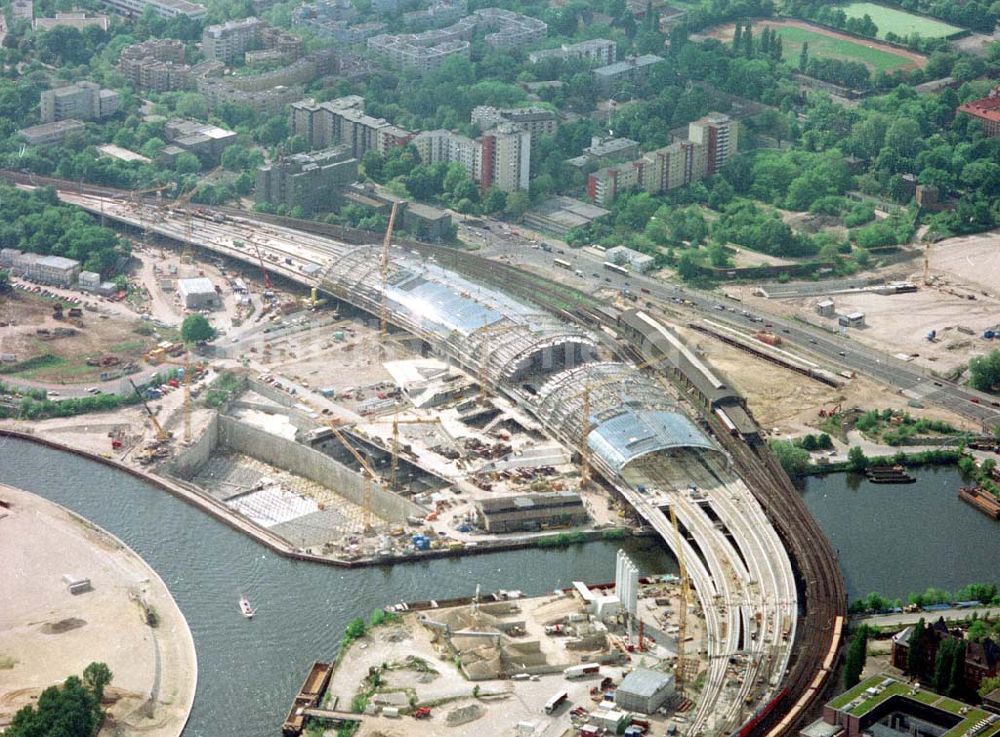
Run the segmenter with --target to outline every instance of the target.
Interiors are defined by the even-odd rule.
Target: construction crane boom
[[[363,485],[362,490],[362,499],[363,523],[366,531],[372,528],[371,520],[372,516],[371,509],[371,500],[372,484],[377,477],[374,471],[364,457],[359,453],[338,428],[335,421],[328,424],[337,439],[350,453],[362,468]]]
[[[142,404],[150,419],[157,434],[157,441],[164,442],[170,438],[170,434],[164,429],[157,419],[137,386],[131,377],[127,377],[137,396]]]
[[[678,628],[675,679],[676,688],[677,692],[683,695],[686,681],[686,669],[685,647],[688,611],[690,594],[689,589],[689,582],[683,548],[683,542],[675,510],[676,502],[669,504],[670,521],[674,529],[680,584],[680,603],[678,609]]]
[[[380,279],[381,283],[379,316],[380,320],[380,344],[384,346],[388,329],[388,315],[387,292],[390,261],[390,247],[399,205],[398,201],[393,201],[389,219],[383,243],[380,267]]]
[[[259,247],[255,242],[251,242],[254,248],[259,261],[261,271],[265,290],[272,290],[272,283],[268,272],[266,269],[262,255]]]

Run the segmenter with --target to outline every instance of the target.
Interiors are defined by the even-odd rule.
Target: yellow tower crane
[[[391,421],[392,425],[391,458],[391,482],[393,491],[398,491],[399,487],[398,476],[399,442],[399,426],[410,424],[428,424],[441,425],[446,435],[448,434],[444,427],[442,422],[439,417],[427,418],[409,418],[399,419],[398,405]],[[390,421],[386,420],[381,420],[370,423],[373,424],[383,424]]]
[[[184,361],[182,362],[165,360],[164,363],[182,367],[184,368],[183,387],[184,396],[183,407],[183,417],[184,431],[183,442],[189,445],[192,439],[192,431],[191,418],[192,412],[191,389],[191,378],[192,372],[190,359],[191,353],[189,348],[185,353]]]
[[[678,693],[684,694],[686,679],[686,668],[685,645],[690,591],[690,587],[683,549],[683,541],[676,515],[675,503],[671,503],[669,507],[670,519],[674,530],[680,582],[680,603],[678,609],[678,627],[675,675],[675,687]]]
[[[380,324],[380,333],[379,340],[384,352],[388,329],[388,311],[387,294],[390,259],[391,240],[393,233],[399,205],[398,201],[393,201],[388,224],[383,243],[380,266],[380,279],[381,283],[379,312]]]
[[[337,439],[350,453],[362,468],[362,503],[363,523],[365,532],[370,532],[373,528],[372,522],[371,501],[372,485],[376,479],[377,475],[365,458],[348,440],[338,428],[338,421],[331,421],[329,426]]]

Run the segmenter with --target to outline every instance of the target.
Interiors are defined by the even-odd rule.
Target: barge
[[[878,484],[907,484],[916,482],[916,477],[909,475],[902,466],[896,465],[894,466],[873,466],[865,470],[865,476],[870,482]]]
[[[314,709],[320,705],[320,701],[328,686],[333,672],[333,662],[316,661],[313,665],[293,703],[289,712],[282,726],[282,733],[284,737],[297,737],[302,734],[307,716],[306,711]]]
[[[996,520],[1000,519],[1000,499],[998,499],[991,494],[977,487],[961,487],[958,493],[959,498],[993,519]]]

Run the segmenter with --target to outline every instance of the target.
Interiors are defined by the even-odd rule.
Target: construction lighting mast
[[[676,500],[669,505],[670,519],[674,530],[680,582],[680,603],[678,609],[678,627],[675,678],[675,686],[678,693],[684,694],[686,675],[685,647],[688,611],[690,594],[689,589],[689,582],[683,549],[683,542],[675,510]]]
[[[387,293],[390,259],[391,240],[393,233],[399,205],[398,201],[393,201],[388,224],[383,243],[380,267],[380,276],[381,284],[379,313],[380,323],[380,345],[384,348],[388,330],[388,314]]]

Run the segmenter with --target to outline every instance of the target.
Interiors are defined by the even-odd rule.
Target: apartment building
[[[582,155],[568,159],[566,163],[580,169],[592,165],[608,165],[635,158],[639,155],[640,150],[638,142],[628,138],[622,138],[594,136],[591,140],[591,145],[583,150]]]
[[[145,12],[146,8],[151,8],[158,16],[169,19],[183,15],[195,19],[205,18],[207,12],[205,6],[198,3],[194,3],[187,0],[100,0],[106,5],[120,14],[130,18],[139,17]]]
[[[583,59],[602,66],[613,64],[617,58],[617,43],[608,39],[593,39],[573,44],[562,44],[560,48],[539,50],[531,52],[528,56],[529,61],[534,64],[550,58],[565,59]]]
[[[75,11],[71,12],[56,12],[53,18],[37,18],[31,23],[34,31],[48,31],[58,27],[69,27],[81,30],[90,27],[96,27],[103,31],[108,31],[109,16],[103,15],[88,16],[84,11]]]
[[[479,126],[480,130],[487,130],[502,123],[508,123],[523,131],[531,133],[535,142],[540,135],[554,135],[558,127],[560,117],[553,111],[539,107],[513,108],[503,109],[490,106],[477,106],[471,112],[471,122]]]
[[[418,133],[411,142],[424,164],[448,163],[459,163],[472,180],[479,182],[481,180],[482,160],[482,142],[447,130],[440,129]]]
[[[736,131],[736,125],[729,116],[721,113],[710,113],[704,117],[689,124],[689,140],[705,147],[707,159],[707,175],[713,175],[726,164],[737,148]]]
[[[236,133],[217,126],[202,123],[193,120],[171,119],[165,124],[164,134],[170,144],[161,151],[161,157],[170,164],[180,154],[186,152],[194,154],[205,164],[216,164],[225,148],[235,143],[237,137]]]
[[[72,134],[81,132],[85,130],[85,125],[79,120],[68,119],[31,126],[18,131],[27,143],[34,146],[51,145],[59,144]]]
[[[185,63],[185,51],[183,42],[173,39],[151,39],[144,42],[123,48],[117,67],[136,90],[159,92],[186,89],[192,86],[191,67]]]
[[[364,113],[364,100],[359,96],[353,95],[318,104],[313,100],[301,100],[291,104],[291,131],[293,135],[300,135],[307,139],[313,148],[323,148],[339,143],[347,144],[356,158],[360,159],[366,151],[373,150],[383,154],[391,148],[407,144],[413,137],[412,133],[396,126],[383,119],[370,116]]]
[[[245,51],[259,42],[262,29],[265,24],[258,18],[252,16],[244,19],[227,21],[226,23],[209,26],[204,29],[202,37],[202,49],[206,59],[213,59],[228,64],[237,60],[241,60]]]
[[[650,54],[629,57],[621,61],[597,68],[592,71],[595,83],[602,94],[607,95],[611,93],[617,83],[624,81],[640,82],[645,79],[656,65],[663,61],[662,57]]]
[[[505,192],[521,190],[527,191],[529,187],[530,166],[531,134],[510,123],[502,123],[481,136],[481,166],[480,185],[484,191],[494,186]]]
[[[403,14],[402,19],[404,26],[411,31],[416,31],[455,22],[467,14],[467,0],[437,0],[426,9],[410,11]]]
[[[111,116],[118,112],[120,104],[120,95],[111,89],[103,89],[94,82],[82,81],[75,84],[55,89],[43,91],[40,96],[40,117],[43,122],[52,122],[70,119],[85,120],[98,120]]]
[[[1000,137],[1000,86],[996,86],[986,97],[970,101],[958,107],[958,111],[971,116],[980,122],[986,135],[990,137]]]
[[[353,155],[349,146],[344,144],[309,154],[302,153],[283,158],[258,168],[256,182],[255,201],[276,204],[283,204],[289,207],[301,207],[309,213],[330,210],[339,197],[338,190],[356,181],[358,172],[358,161]]]

